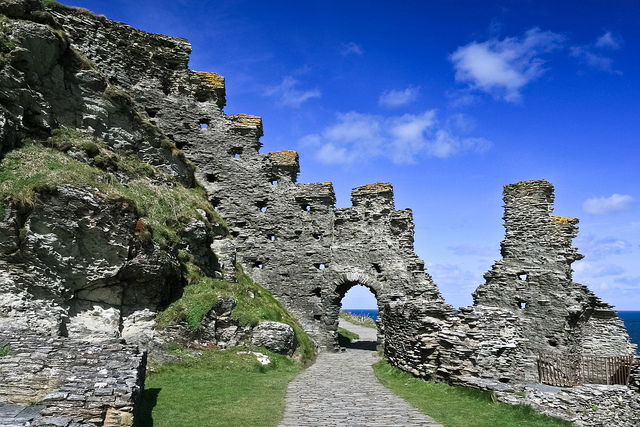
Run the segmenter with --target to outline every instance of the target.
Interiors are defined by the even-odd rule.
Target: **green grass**
[[[221,351],[208,351],[197,357],[186,357],[180,362],[160,365],[147,378],[142,396],[140,415],[136,418],[136,425],[140,427],[207,426],[211,425],[233,427],[259,426],[263,427],[276,426],[281,419],[284,408],[284,400],[288,383],[301,371],[301,365],[285,356],[271,353],[265,350],[257,350],[271,357],[271,364],[263,366],[259,364],[254,355],[238,355],[239,348]]]
[[[423,380],[390,365],[384,359],[374,365],[374,371],[380,382],[421,411],[447,427],[467,427],[471,425],[475,427],[528,427],[571,426],[571,423],[536,413],[530,406],[513,406],[493,401],[491,393],[469,388],[453,386],[442,383]]]
[[[0,346],[0,357],[4,357],[10,355],[12,352],[12,347],[10,344],[7,344]]]
[[[32,205],[36,192],[51,191],[61,185],[69,185],[94,188],[107,199],[118,200],[131,204],[141,218],[136,227],[139,239],[151,238],[163,247],[175,245],[180,241],[180,232],[191,218],[202,218],[199,210],[207,211],[207,216],[224,228],[224,222],[208,203],[205,190],[201,187],[187,188],[176,183],[175,185],[155,184],[146,178],[147,174],[160,173],[151,166],[132,156],[123,156],[106,149],[104,145],[76,131],[63,130],[53,135],[49,142],[54,148],[49,148],[36,143],[28,144],[7,154],[0,164],[0,200],[2,207],[7,204]],[[83,149],[90,158],[93,154],[93,165],[76,160],[64,153],[73,147]],[[132,179],[125,183],[119,181],[108,167],[104,170],[97,161],[100,157],[109,158],[109,164],[118,171],[127,175]]]
[[[8,62],[11,52],[16,46],[15,42],[8,37],[7,32],[7,28],[8,18],[4,15],[0,14],[0,66],[2,66]]]
[[[236,273],[236,282],[203,276],[195,265],[188,261],[183,264],[187,270],[187,276],[190,284],[185,287],[182,297],[171,304],[163,311],[159,313],[156,319],[160,327],[165,327],[179,323],[184,321],[193,332],[199,330],[205,316],[214,308],[221,298],[228,297],[232,298],[237,302],[230,316],[242,326],[253,326],[262,321],[267,320],[280,322],[288,324],[294,329],[298,343],[297,355],[305,364],[315,358],[315,345],[297,321],[269,291],[257,284],[238,267]]]
[[[343,328],[339,327],[337,333],[338,331],[338,341],[339,345],[343,347],[354,341],[359,339],[360,338],[358,334]]]
[[[373,328],[377,328],[374,320],[367,316],[356,315],[352,313],[345,311],[341,310],[339,314],[340,318],[341,318],[353,324]]]

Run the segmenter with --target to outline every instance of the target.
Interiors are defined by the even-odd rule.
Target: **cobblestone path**
[[[375,351],[376,333],[375,329],[354,325],[341,319],[340,326],[360,335],[360,339],[344,352],[336,353],[324,352],[319,355],[315,363],[289,384],[286,400],[286,409],[280,427],[324,426],[403,426],[441,426],[428,416],[424,415],[380,384],[375,376],[371,365],[379,359]]]

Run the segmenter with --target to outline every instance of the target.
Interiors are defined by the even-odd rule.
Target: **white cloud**
[[[586,278],[592,278],[614,276],[622,275],[626,270],[619,265],[611,264],[592,263],[587,261],[578,261],[572,265],[574,273],[579,277]]]
[[[380,105],[388,107],[397,107],[401,106],[406,105],[414,101],[417,97],[419,93],[419,88],[410,86],[405,89],[401,90],[391,90],[383,92],[380,96],[378,101]]]
[[[542,55],[562,46],[564,39],[561,35],[548,31],[543,31],[537,28],[532,28],[520,37],[508,37],[501,40],[495,38],[482,42],[472,42],[464,46],[459,47],[450,57],[456,71],[456,80],[467,84],[473,89],[482,91],[511,102],[519,101],[521,97],[521,90],[524,86],[544,73]]]
[[[298,88],[300,82],[291,76],[285,76],[279,85],[268,88],[265,92],[266,95],[276,97],[281,105],[299,108],[301,104],[310,99],[321,97],[321,93],[318,89],[302,90]]]
[[[623,211],[631,209],[633,205],[634,199],[631,195],[614,194],[608,197],[593,198],[586,200],[583,204],[583,208],[586,212],[597,215]]]
[[[361,56],[365,53],[362,47],[354,42],[349,42],[343,44],[340,51],[341,55],[346,56],[352,55]]]
[[[633,245],[629,242],[625,240],[613,237],[607,237],[599,239],[589,235],[577,238],[575,243],[581,253],[583,253],[590,259],[592,258],[597,259],[612,255],[619,255],[628,253],[632,251]]]
[[[608,56],[606,51],[621,49],[622,43],[622,39],[613,35],[611,32],[606,32],[593,43],[589,44],[571,47],[570,54],[582,62],[593,68],[614,74],[623,74],[618,70],[614,69],[613,63],[613,59]]]
[[[595,41],[595,46],[599,48],[607,48],[611,49],[616,50],[621,48],[622,41],[619,37],[615,36],[610,32],[608,31],[598,38],[596,42]]]
[[[466,152],[478,152],[487,150],[491,145],[490,141],[480,138],[471,138],[458,136],[447,129],[438,126],[435,110],[428,110],[418,114],[407,114],[399,116],[383,116],[353,112],[337,114],[336,121],[319,133],[305,136],[300,140],[301,144],[315,148],[317,157],[321,162],[329,164],[346,164],[364,161],[376,158],[389,158],[396,164],[412,163],[423,156],[444,158]]]

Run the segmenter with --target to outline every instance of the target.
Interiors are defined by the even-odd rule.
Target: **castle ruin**
[[[1,70],[0,85],[21,94],[12,98],[7,90],[0,95],[0,102],[8,106],[1,119],[1,151],[8,152],[27,136],[46,136],[59,125],[82,129],[116,147],[130,149],[183,184],[199,183],[206,191],[209,202],[229,224],[230,237],[193,220],[183,238],[190,253],[211,273],[234,281],[236,264],[267,289],[294,314],[321,350],[336,349],[338,314],[342,298],[353,285],[362,284],[375,294],[382,317],[377,337],[391,363],[418,376],[507,392],[520,384],[539,383],[537,361],[540,353],[630,355],[637,351],[615,311],[585,287],[572,281],[571,263],[581,257],[571,243],[577,232],[577,219],[552,216],[553,186],[544,180],[507,184],[504,191],[506,235],[501,247],[502,259],[496,262],[474,294],[474,305],[456,310],[445,302],[413,247],[414,226],[410,209],[395,209],[392,184],[375,182],[352,190],[352,207],[336,209],[332,183],[298,183],[299,159],[294,150],[261,154],[262,119],[249,115],[226,115],[224,78],[214,73],[188,70],[190,46],[187,40],[149,33],[72,8],[43,10],[38,1],[12,0],[1,6],[0,11],[11,18],[10,33],[22,49],[22,61]],[[129,425],[144,378],[145,355],[131,344],[151,347],[140,335],[152,336],[153,315],[179,296],[183,287],[175,255],[131,243],[138,223],[134,212],[124,204],[107,203],[88,189],[65,187],[52,194],[38,194],[30,210],[9,206],[0,225],[0,341],[20,350],[17,355],[0,358],[0,402],[27,407],[26,390],[40,396],[45,420],[58,417],[70,420],[66,425],[101,425],[106,416],[114,426]],[[171,156],[161,142],[165,137],[185,155]],[[73,348],[97,357],[67,357]],[[95,378],[82,366],[104,367]],[[620,425],[639,413],[621,404],[627,414]],[[70,256],[81,260],[70,273],[67,262]],[[32,360],[39,360],[45,369],[36,375]],[[630,402],[640,402],[640,394],[629,390]],[[30,378],[32,389],[21,389],[23,378]],[[81,378],[70,387],[68,378]],[[127,345],[114,341],[125,337]]]

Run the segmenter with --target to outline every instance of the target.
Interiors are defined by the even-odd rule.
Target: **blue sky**
[[[470,295],[499,254],[499,242],[503,238],[501,196],[502,185],[526,179],[547,179],[556,186],[556,214],[580,217],[580,235],[575,243],[587,258],[575,264],[575,278],[621,310],[640,309],[640,143],[640,59],[640,3],[633,1],[404,1],[351,1],[293,2],[154,0],[73,0],[68,2],[146,30],[188,38],[193,45],[191,69],[221,73],[227,79],[227,113],[257,114],[264,118],[263,152],[285,149],[300,150],[302,171],[299,182],[334,181],[339,206],[348,206],[351,187],[384,180],[394,182],[397,208],[412,207],[416,224],[416,249],[448,301],[456,307],[471,304]],[[356,309],[372,303],[357,294],[344,304]]]

